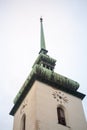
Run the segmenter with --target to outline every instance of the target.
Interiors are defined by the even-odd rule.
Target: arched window
[[[21,122],[21,130],[26,130],[26,117],[25,113],[22,117]]]
[[[66,125],[65,114],[64,110],[60,107],[57,108],[58,121],[59,124]]]

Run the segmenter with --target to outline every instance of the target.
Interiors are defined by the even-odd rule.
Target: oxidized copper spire
[[[39,53],[41,53],[46,54],[48,51],[46,49],[45,41],[43,28],[43,22],[42,24],[43,20],[41,16],[40,21],[41,25],[41,29],[40,34],[41,32],[40,36],[41,34],[40,39],[40,49],[41,49]]]

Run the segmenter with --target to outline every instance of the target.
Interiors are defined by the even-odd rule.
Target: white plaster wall
[[[36,128],[36,93],[35,95],[36,91],[36,88],[34,84],[31,89],[27,95],[24,100],[21,104],[19,108],[15,114],[14,117],[14,123],[13,130],[22,130],[20,129],[21,127],[21,121],[23,114],[26,114],[26,130],[35,130]]]
[[[36,80],[37,92],[36,90],[37,104],[37,121],[38,127],[39,129],[37,130],[83,130],[81,129],[87,130],[86,123],[86,122],[83,109],[81,100],[78,98],[64,92],[63,92],[66,97],[67,97],[68,101],[67,103],[58,101],[52,97],[54,96],[52,95],[54,91],[59,91],[61,90],[57,90],[53,88],[52,87],[37,81]],[[66,120],[67,126],[65,126],[58,124],[57,111],[57,106],[60,105],[64,106],[64,108],[66,112],[65,117],[66,115]]]
[[[62,103],[53,97],[53,93],[56,91],[59,92],[60,90],[55,89],[50,86],[45,84],[38,81],[35,81],[31,89],[27,95],[26,96],[24,100],[21,104],[19,108],[15,114],[14,119],[14,126],[13,130],[20,130],[21,123],[21,119],[24,113],[26,114],[26,130],[83,130],[87,130],[86,124],[87,125],[85,118],[83,109],[81,100],[80,99],[73,96],[64,92],[63,91],[64,96],[66,96],[68,100],[68,102],[62,102]],[[66,122],[67,126],[65,126],[58,124],[57,111],[57,107],[58,105],[62,105],[64,108],[66,113],[65,114],[66,118]]]

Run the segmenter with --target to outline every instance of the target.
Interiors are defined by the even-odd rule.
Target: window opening
[[[59,124],[66,125],[65,116],[64,110],[60,107],[57,108],[58,121]]]
[[[25,130],[26,126],[26,116],[25,113],[22,117],[21,126],[21,130]]]

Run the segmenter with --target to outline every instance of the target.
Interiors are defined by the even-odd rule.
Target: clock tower
[[[79,84],[75,81],[70,79],[55,72],[54,71],[55,66],[56,64],[56,60],[48,55],[48,51],[46,49],[44,34],[43,29],[43,20],[44,19],[40,18],[41,30],[41,48],[38,56],[33,65],[32,70],[24,83],[22,87],[16,96],[14,100],[14,105],[10,112],[10,115],[14,116],[14,121],[13,130],[87,130],[87,125],[83,109],[82,102],[82,101],[85,96],[84,94],[77,91],[79,87]]]

